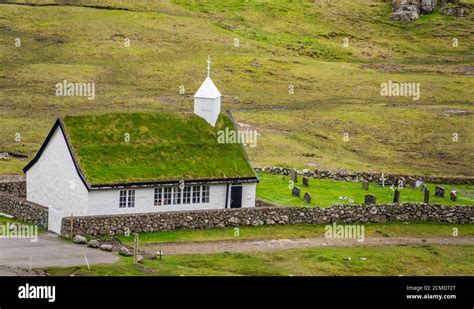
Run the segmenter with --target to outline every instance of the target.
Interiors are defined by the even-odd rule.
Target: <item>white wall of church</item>
[[[194,98],[194,113],[198,115],[204,119],[210,124],[214,126],[220,114],[221,110],[221,98],[220,97],[216,98]]]
[[[154,206],[154,188],[139,188],[135,189],[135,207],[119,208],[120,190],[110,190],[90,191],[88,199],[89,203],[87,215],[109,215],[120,214],[143,213],[179,211],[201,210],[212,209],[224,209],[226,204],[225,202],[226,198],[227,184],[219,184],[215,185],[210,185],[210,198],[209,203],[174,204],[168,205]],[[255,207],[256,183],[250,183],[248,184],[243,184],[242,197],[242,207]],[[230,184],[229,187],[228,202],[227,207],[230,207]]]
[[[57,128],[37,162],[26,171],[27,196],[27,200],[47,207],[52,208],[62,216],[69,216],[72,214],[76,216],[85,215],[87,212],[87,207],[88,191],[79,177],[70,154],[63,134],[59,126]]]

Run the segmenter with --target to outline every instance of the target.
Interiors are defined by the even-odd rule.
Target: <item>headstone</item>
[[[420,186],[422,186],[424,184],[423,181],[418,180],[416,181],[415,182],[415,188],[420,188]]]
[[[305,202],[310,203],[311,201],[311,195],[307,192],[305,192],[304,197]]]
[[[305,187],[309,186],[309,181],[307,177],[302,177],[302,180],[303,186],[307,186]]]
[[[373,195],[365,195],[364,204],[376,204],[376,197]]]
[[[452,201],[456,201],[457,199],[457,192],[456,190],[452,190],[450,193],[451,202]]]
[[[292,169],[290,173],[291,180],[294,182],[298,182],[298,174],[296,170],[294,169]]]
[[[444,198],[445,192],[445,188],[440,186],[436,186],[435,189],[435,196],[442,197]]]
[[[393,203],[399,203],[400,197],[400,192],[399,190],[395,190],[394,193]]]
[[[362,189],[364,190],[368,190],[369,188],[369,183],[365,180],[363,180],[362,183]]]
[[[300,197],[300,188],[296,186],[294,186],[292,190],[292,195]]]
[[[429,190],[426,188],[425,187],[424,194],[424,199],[423,203],[428,204],[429,204]]]

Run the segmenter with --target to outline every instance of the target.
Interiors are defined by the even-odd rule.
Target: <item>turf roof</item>
[[[205,120],[193,114],[179,113],[161,113],[118,113],[98,115],[67,116],[62,119],[68,138],[82,172],[90,185],[106,185],[148,182],[255,177],[255,173],[247,159],[246,153],[241,144],[218,144],[217,139],[217,132],[226,128],[236,129],[229,115],[221,114],[215,127],[210,126]],[[126,133],[131,138],[126,142]]]

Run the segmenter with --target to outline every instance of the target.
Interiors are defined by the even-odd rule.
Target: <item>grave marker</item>
[[[362,182],[362,188],[363,190],[367,190],[369,189],[369,185],[368,181],[364,180]]]
[[[376,197],[373,195],[365,195],[364,202],[364,204],[376,204]]]
[[[425,204],[429,204],[429,190],[426,188],[425,187],[424,194],[424,202]]]
[[[418,180],[415,182],[415,188],[420,188],[420,185],[421,187],[424,183],[422,182],[424,181]]]
[[[435,189],[435,196],[443,197],[444,199],[445,192],[445,188],[440,186],[436,186]]]
[[[297,181],[298,183],[298,174],[296,170],[294,169],[293,168],[290,172],[290,176],[292,181],[296,183]]]
[[[302,180],[303,186],[307,187],[308,185],[309,187],[309,182],[308,177],[302,177]]]
[[[395,190],[394,193],[393,203],[399,203],[400,197],[400,192],[399,190]]]
[[[305,192],[304,197],[305,202],[310,203],[311,201],[311,195],[307,192]]]
[[[292,190],[292,195],[300,197],[300,188],[296,186],[294,186]]]
[[[450,197],[451,201],[456,201],[457,199],[457,192],[456,190],[452,190],[450,193]]]

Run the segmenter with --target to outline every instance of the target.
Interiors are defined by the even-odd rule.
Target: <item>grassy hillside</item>
[[[436,12],[406,25],[389,19],[391,8],[389,2],[372,0],[296,1],[277,0],[271,1],[234,0],[224,1],[129,1],[103,0],[76,2],[76,6],[30,6],[0,3],[0,150],[33,156],[57,117],[69,114],[101,113],[113,111],[191,111],[193,94],[205,77],[207,54],[212,56],[212,78],[223,95],[223,108],[233,108],[236,121],[260,132],[257,147],[247,149],[255,166],[284,165],[302,168],[320,168],[429,174],[474,175],[474,82],[472,78],[474,58],[474,14],[463,19],[443,16]],[[421,98],[417,102],[409,98],[380,96],[380,84],[389,81],[421,83]],[[96,100],[83,97],[56,97],[54,84],[64,81],[96,83]],[[0,159],[0,173],[17,173],[26,162]],[[452,142],[452,133],[459,133],[459,142]],[[452,47],[453,37],[459,40],[459,47]],[[21,47],[15,47],[15,38],[21,38]],[[179,95],[179,86],[184,86],[186,95]],[[349,141],[342,140],[344,132],[349,133]],[[349,39],[349,47],[343,47],[345,37]],[[130,48],[124,45],[125,38],[130,39]],[[289,85],[294,86],[294,95],[288,92]],[[34,3],[54,3],[47,0]],[[459,115],[452,111],[465,111]]]

